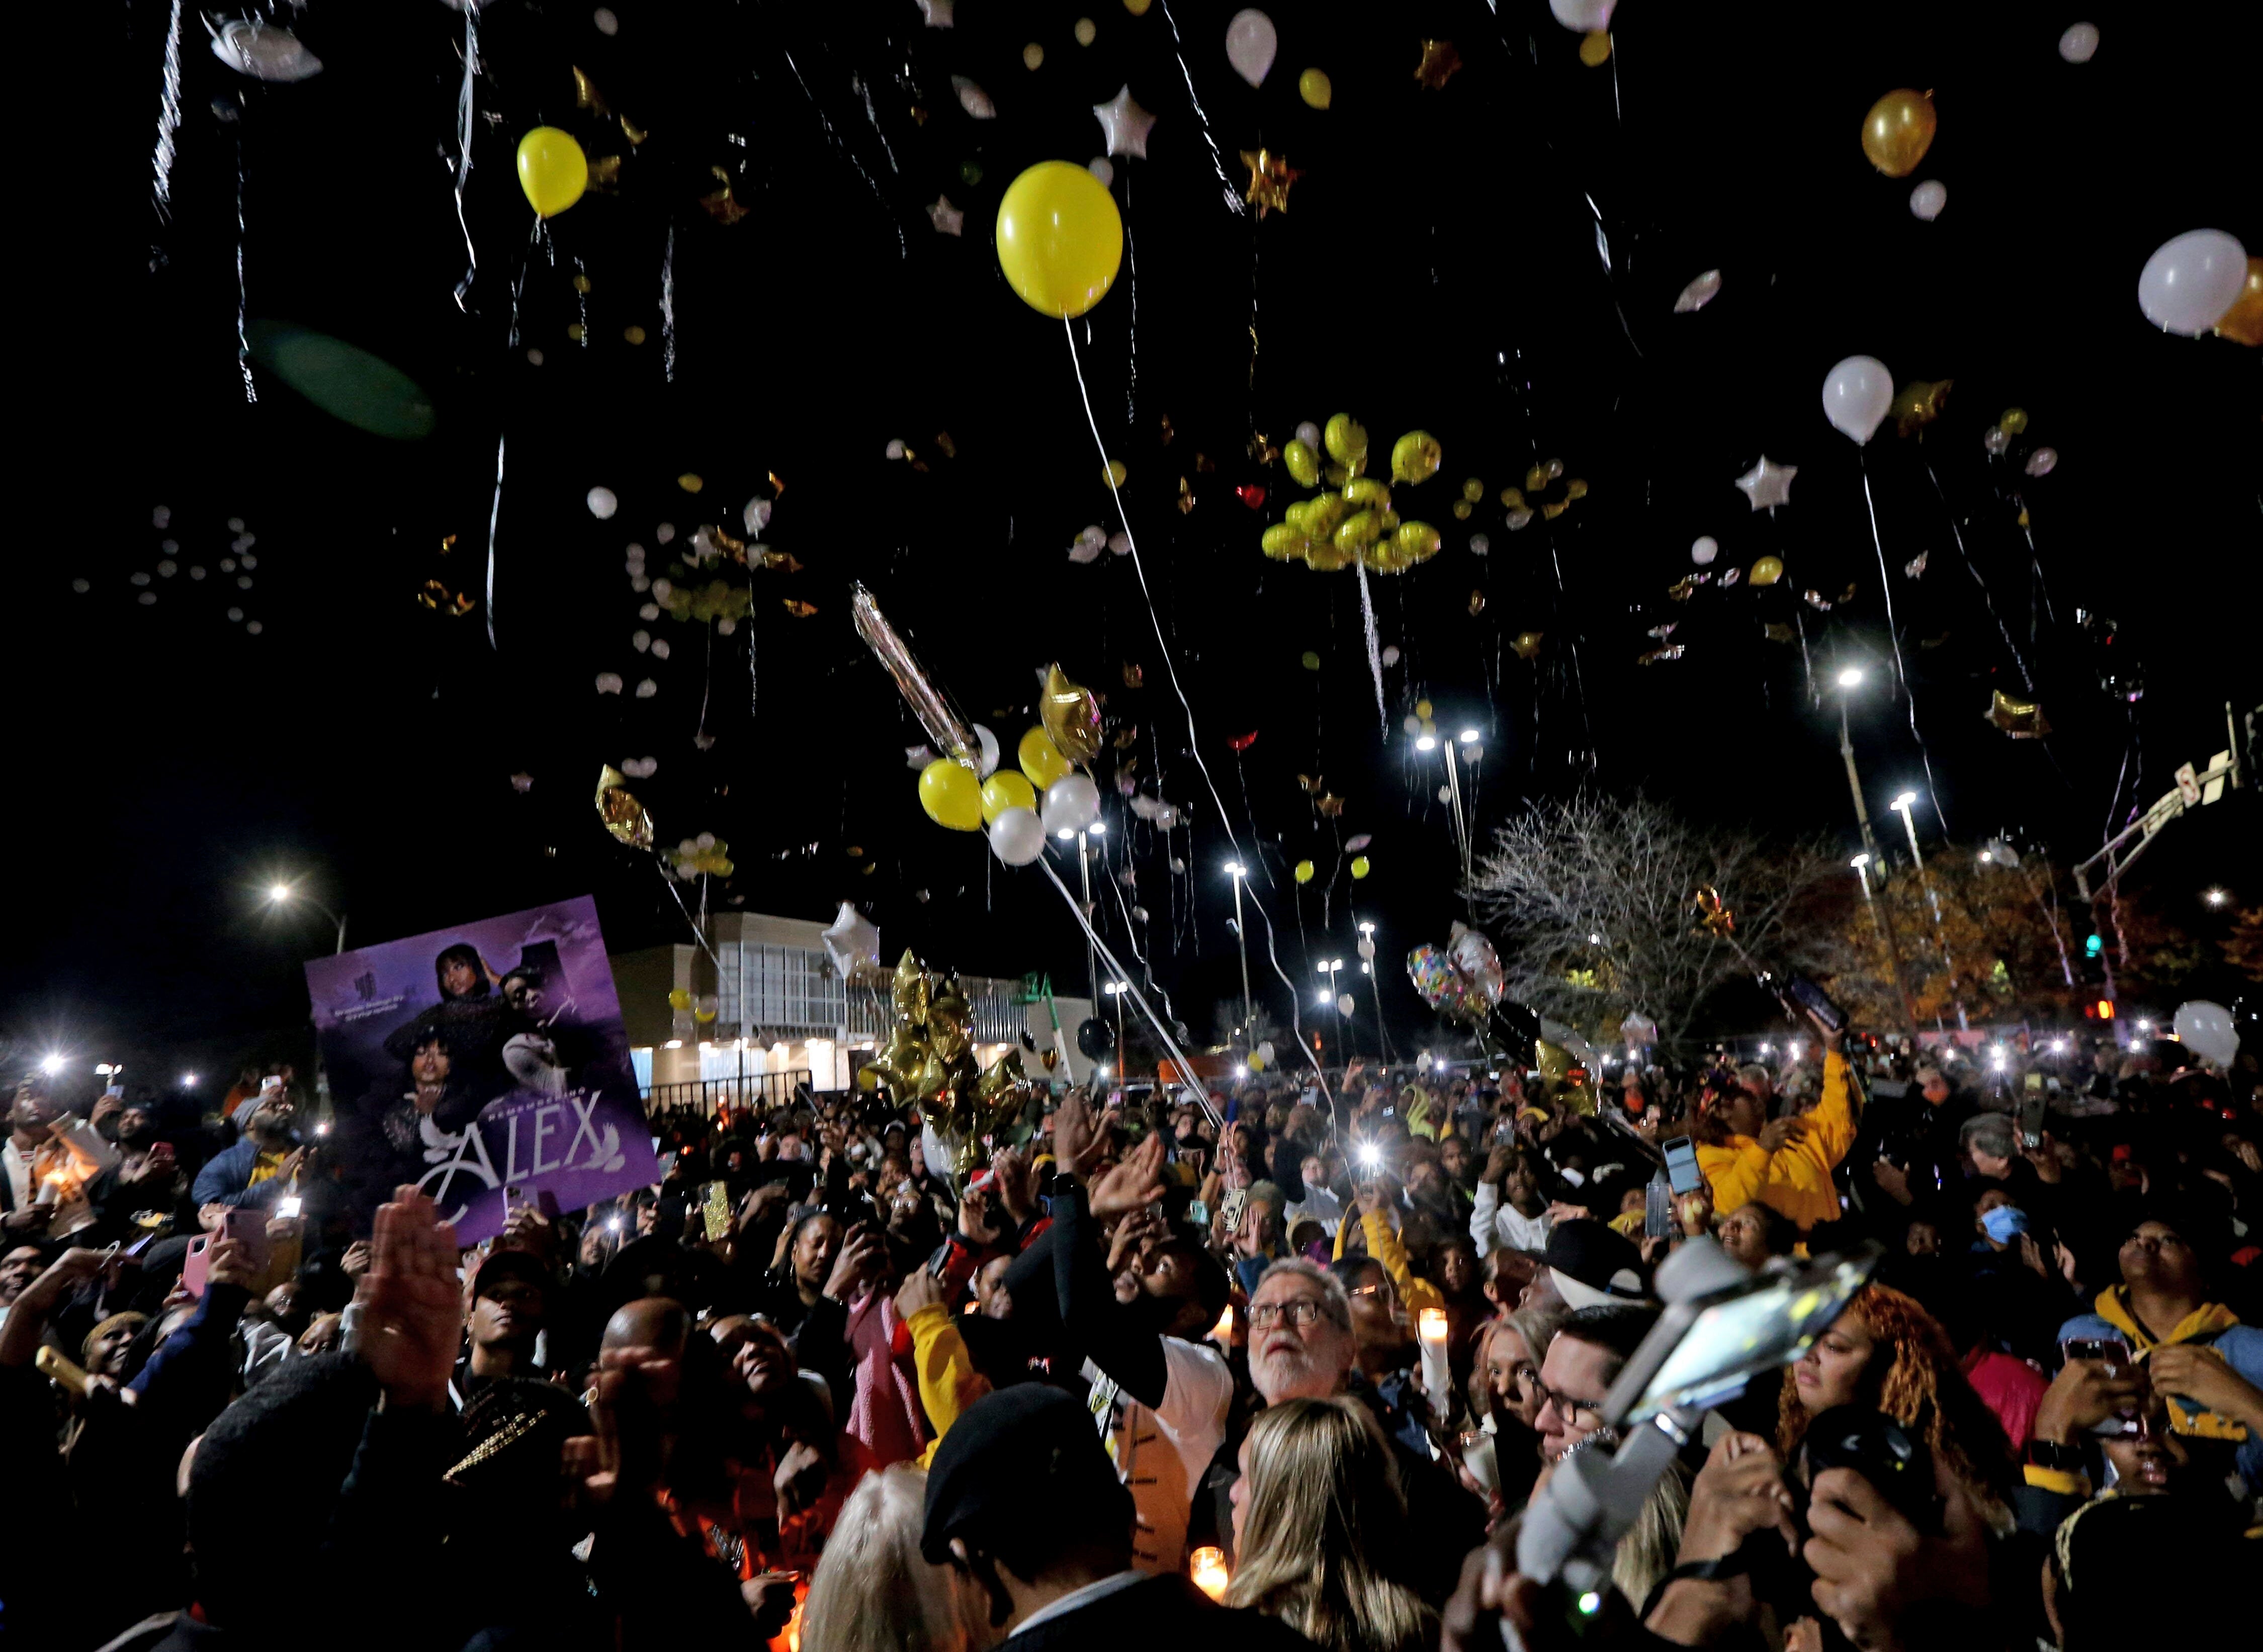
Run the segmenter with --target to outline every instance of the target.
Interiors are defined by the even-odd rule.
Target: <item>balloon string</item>
[[[1156,981],[1152,963],[1144,952],[1138,938],[1138,927],[1133,921],[1131,910],[1123,895],[1120,881],[1111,873],[1107,881],[1125,924],[1127,944],[1136,960],[1141,963],[1145,982],[1162,1000],[1165,1011],[1175,1021],[1179,1018],[1168,991]],[[1103,843],[1103,855],[1104,870],[1106,864],[1106,848]]]
[[[1197,1097],[1204,1112],[1213,1125],[1223,1127],[1223,1119],[1193,1067],[1151,1004],[1100,937],[1081,904],[1070,893],[1049,862],[1041,858],[1038,864],[1068,906],[1097,955],[1110,967],[1112,980],[1121,982],[1173,1059],[1175,1067]]]
[[[161,221],[170,221],[171,201],[171,173],[177,152],[176,136],[181,121],[181,43],[184,0],[173,0],[167,37],[161,105],[153,162],[155,208]]]
[[[1279,964],[1275,946],[1275,931],[1269,915],[1261,903],[1250,902],[1267,928],[1266,951],[1269,963],[1289,992],[1292,1032],[1298,1047],[1314,1073],[1316,1083],[1327,1104],[1332,1137],[1334,1132],[1335,1105],[1324,1073],[1303,1035],[1298,989]],[[1307,942],[1306,952],[1309,960],[1310,948]]]
[[[660,310],[662,322],[663,366],[665,381],[672,384],[675,377],[676,349],[673,264],[674,226],[672,222],[668,229],[662,272]]]
[[[829,145],[847,159],[886,214],[899,240],[900,257],[907,257],[908,250],[901,223],[872,177],[842,137],[803,76],[791,52],[781,47],[781,53],[820,121]]]
[[[1183,44],[1168,0],[1161,0],[1160,8],[1173,37],[1174,53],[1186,83],[1190,104],[1204,140],[1210,151],[1215,174],[1221,185],[1227,209],[1238,215],[1246,215],[1247,206],[1224,171],[1222,158],[1183,54]]]
[[[1945,836],[1949,830],[1931,764],[1929,751],[1918,724],[1914,689],[1908,677],[1893,606],[1891,575],[1880,533],[1868,466],[1867,444],[1858,449],[1867,511],[1879,566],[1897,680],[1908,699],[1908,723],[1927,777],[1928,800]]]
[[[258,398],[251,366],[251,354],[248,341],[248,294],[246,282],[245,245],[247,232],[244,202],[245,191],[242,130],[240,122],[236,127],[236,238],[235,264],[238,293],[236,327],[238,344],[238,362],[248,404],[257,404]]]
[[[475,102],[474,83],[478,62],[478,7],[466,5],[464,13],[463,76],[459,98],[459,149],[453,190],[454,204],[466,248],[467,270],[456,286],[454,296],[460,310],[468,313],[468,293],[477,274],[477,250],[468,227],[466,202],[468,180],[473,166],[473,138]]]
[[[1933,462],[1928,458],[1925,467],[1951,527],[1952,536],[1968,575],[1981,591],[1985,604],[2020,672],[2023,685],[2031,696],[2034,691],[2034,681],[2027,663],[1997,606],[1991,589],[1975,564],[1965,544],[1955,510],[1949,504]]]
[[[1385,705],[1377,626],[1364,562],[1363,559],[1355,562],[1363,617],[1366,653],[1370,666],[1379,724],[1386,739],[1390,730]]]
[[[661,865],[656,852],[654,858],[654,869],[662,878],[663,883],[675,900],[700,946],[716,967],[719,983],[725,967],[705,934],[684,902],[676,882]],[[744,1012],[742,997],[742,1017]]]
[[[1064,329],[1080,396],[1110,487],[1166,670],[1187,719],[1191,754],[1202,773],[1238,859],[1240,851],[1222,799],[1203,757],[1191,708],[1175,669],[1175,651],[1166,639],[1145,573],[1143,562],[1107,450],[1093,413],[1071,322],[1064,316]]]
[[[488,529],[485,591],[487,635],[492,649],[498,648],[495,612],[497,571],[497,543],[501,495],[504,475],[507,433],[499,433],[495,472]]]

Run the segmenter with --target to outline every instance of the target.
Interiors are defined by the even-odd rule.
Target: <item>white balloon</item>
[[[2080,64],[2088,62],[2094,54],[2100,42],[2100,32],[2095,25],[2086,22],[2079,22],[2067,28],[2060,38],[2057,47],[2059,54],[2067,63]]]
[[[999,743],[994,733],[983,724],[971,724],[971,730],[976,737],[980,750],[978,770],[979,777],[986,779],[998,768],[1001,758]]]
[[[1693,562],[1700,566],[1709,565],[1714,562],[1719,552],[1718,541],[1710,535],[1698,537],[1691,545],[1690,553]]]
[[[878,927],[858,912],[853,903],[842,901],[835,924],[820,934],[835,969],[844,977],[852,974],[858,964],[878,963],[880,936]]]
[[[1269,1064],[1274,1061],[1276,1054],[1275,1046],[1270,1040],[1260,1041],[1255,1053],[1260,1058]]]
[[[610,519],[618,511],[618,497],[610,489],[600,486],[590,489],[587,496],[586,502],[590,513],[599,520]]]
[[[1617,0],[1550,0],[1550,8],[1556,19],[1565,28],[1582,33],[1593,33],[1608,29]]]
[[[1891,373],[1882,362],[1865,355],[1843,359],[1828,373],[1822,389],[1822,404],[1831,424],[1859,446],[1868,444],[1890,409],[1894,395]]]
[[[1074,833],[1088,827],[1099,817],[1100,800],[1095,784],[1088,777],[1074,773],[1054,783],[1045,793],[1042,808],[1042,822],[1046,833]]]
[[[2234,236],[2216,229],[2195,229],[2176,236],[2158,249],[2145,264],[2138,279],[2138,303],[2147,318],[2168,332],[2195,337],[2209,330],[2238,298],[2245,279],[2247,254]]]
[[[267,82],[286,83],[303,81],[322,71],[322,64],[293,33],[278,25],[237,18],[215,25],[208,20],[206,25],[213,33],[213,54],[237,73]]]
[[[1946,185],[1938,180],[1926,180],[1914,187],[1909,199],[1910,212],[1920,220],[1929,222],[1934,221],[1945,206],[1948,197]]]
[[[1046,832],[1037,813],[1026,808],[1014,807],[1002,810],[988,828],[988,838],[994,852],[1001,861],[1010,866],[1025,866],[1036,860],[1044,851]]]
[[[1323,432],[1318,424],[1310,421],[1304,421],[1297,426],[1294,434],[1297,439],[1318,451],[1322,446]]]
[[[2180,1040],[2202,1058],[2219,1067],[2229,1068],[2237,1056],[2241,1042],[2229,1010],[2210,1001],[2196,1000],[2181,1004],[2174,1014],[2174,1028]]]
[[[1277,50],[1277,34],[1272,20],[1263,11],[1252,8],[1238,11],[1229,22],[1225,38],[1225,52],[1235,70],[1253,87],[1261,85],[1274,62]]]

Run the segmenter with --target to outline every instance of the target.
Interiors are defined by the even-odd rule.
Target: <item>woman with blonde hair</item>
[[[956,1587],[950,1569],[929,1565],[920,1554],[926,1474],[901,1462],[864,1477],[843,1504],[801,1609],[800,1652],[975,1652],[992,1640],[980,1611]]]
[[[1254,1608],[1293,1628],[1327,1652],[1423,1652],[1438,1636],[1437,1616],[1403,1579],[1411,1572],[1406,1505],[1389,1444],[1368,1409],[1355,1398],[1290,1400],[1267,1409],[1253,1421],[1240,1453],[1240,1474],[1232,1493],[1237,1569],[1224,1599],[1229,1606]]]
[[[1834,1407],[1854,1404],[1884,1413],[1924,1443],[1978,1504],[1989,1525],[2000,1536],[2012,1530],[2011,1503],[2017,1469],[2003,1426],[1964,1376],[1946,1331],[1918,1301],[1897,1290],[1873,1284],[1858,1292],[1838,1319],[1795,1365],[1782,1388],[1776,1443],[1785,1462],[1791,1461],[1812,1417]]]

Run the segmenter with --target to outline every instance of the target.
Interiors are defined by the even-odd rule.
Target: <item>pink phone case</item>
[[[191,1240],[184,1259],[182,1273],[182,1285],[192,1295],[200,1299],[206,1291],[208,1280],[208,1254],[212,1243],[210,1235],[199,1235]]]

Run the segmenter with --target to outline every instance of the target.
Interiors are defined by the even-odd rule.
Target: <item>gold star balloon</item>
[[[1090,691],[1069,680],[1058,662],[1048,668],[1040,697],[1040,721],[1054,744],[1072,763],[1088,764],[1097,756],[1101,748],[1102,718],[1097,704]]]
[[[1289,188],[1302,174],[1288,166],[1284,157],[1262,148],[1255,151],[1240,151],[1241,161],[1251,170],[1250,180],[1245,194],[1245,201],[1256,207],[1261,221],[1269,210],[1287,211]]]
[[[1991,724],[2015,739],[2040,738],[2050,734],[2050,728],[2037,700],[2015,699],[1999,689],[1992,693],[1992,703],[1985,716]]]
[[[602,767],[595,802],[605,829],[621,843],[640,850],[651,851],[655,844],[653,822],[640,802],[625,788],[626,777],[618,770],[608,765]]]

